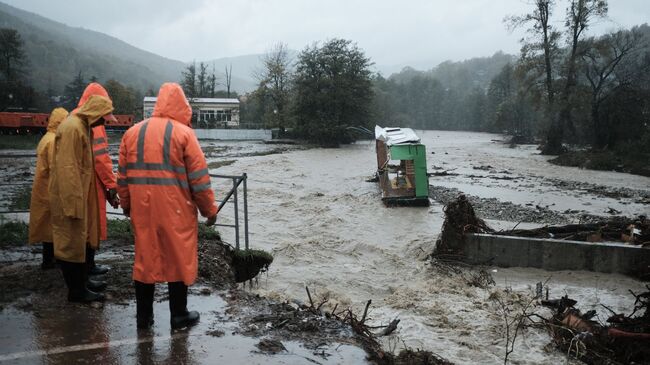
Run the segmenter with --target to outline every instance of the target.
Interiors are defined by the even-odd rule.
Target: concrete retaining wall
[[[272,140],[272,135],[271,130],[267,130],[263,129],[259,130],[245,129],[194,129],[196,135],[199,140],[211,139],[216,140]]]
[[[636,276],[642,276],[650,274],[650,249],[641,247],[615,243],[595,243],[547,239],[526,238],[485,234],[467,234],[462,245],[463,254],[468,262],[476,264],[491,264],[504,267],[531,267],[549,270],[584,270],[608,273],[618,273]]]

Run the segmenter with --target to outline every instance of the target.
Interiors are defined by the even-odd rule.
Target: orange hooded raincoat
[[[203,217],[210,217],[218,212],[211,185],[206,161],[197,139],[190,126],[191,118],[191,108],[180,86],[174,83],[166,83],[161,86],[152,117],[135,125],[124,134],[120,147],[118,174],[118,191],[123,210],[129,210],[135,237],[135,260],[133,270],[133,279],[145,283],[182,281],[188,286],[196,281],[198,265],[197,249],[198,231],[197,207]]]
[[[116,177],[113,171],[113,164],[108,151],[108,143],[107,134],[104,125],[100,125],[92,128],[92,144],[94,156],[94,164],[96,180],[96,188],[99,208],[100,226],[100,240],[107,240],[107,228],[106,205],[107,201],[105,191],[108,189],[117,189]],[[90,83],[84,91],[79,101],[77,109],[73,110],[72,114],[77,113],[91,95],[99,95],[111,99],[108,93],[104,87],[98,83]]]
[[[59,125],[69,114],[64,108],[56,108],[51,113],[48,119],[47,131],[40,141],[37,148],[37,160],[31,195],[29,229],[29,243],[53,242],[52,237],[50,202],[48,187],[50,176],[50,168],[52,164],[52,159],[54,155],[54,144],[56,132]]]
[[[100,96],[91,96],[88,100],[76,113],[69,116],[59,127],[56,132],[54,157],[52,161],[49,189],[54,249],[55,257],[64,261],[80,263],[85,262],[86,242],[96,249],[99,244],[99,210],[97,204],[93,154],[92,150],[91,129],[103,116],[111,113],[113,109],[112,102],[107,98]]]

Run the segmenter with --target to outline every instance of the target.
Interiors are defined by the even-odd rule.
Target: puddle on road
[[[321,347],[316,351],[307,349],[295,341],[282,342],[287,350],[274,355],[260,354],[255,346],[261,339],[232,334],[238,323],[224,317],[226,304],[220,296],[213,294],[208,296],[192,295],[188,298],[188,309],[200,311],[201,319],[198,325],[189,329],[170,331],[168,301],[154,302],[155,321],[153,331],[137,332],[135,320],[135,304],[131,302],[128,306],[109,304],[97,309],[86,306],[73,304],[40,308],[27,312],[11,307],[0,312],[0,364],[60,364],[83,363],[120,364],[213,364],[217,363],[230,364],[242,363],[249,364],[365,364],[366,353],[358,347],[337,343]],[[165,286],[159,286],[156,290],[166,290]]]

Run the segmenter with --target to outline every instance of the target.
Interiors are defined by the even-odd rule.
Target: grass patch
[[[13,195],[9,207],[10,210],[29,210],[31,201],[31,193],[32,187],[29,185],[24,185],[17,193]]]
[[[134,238],[131,228],[131,222],[127,219],[108,219],[107,222],[107,236],[111,239],[121,239],[130,240]]]
[[[198,227],[198,235],[199,239],[208,240],[221,240],[220,233],[215,229],[204,224],[199,224]]]
[[[38,135],[0,135],[0,149],[10,149],[31,150],[35,150],[42,136]]]
[[[257,276],[261,272],[266,272],[273,261],[273,256],[269,253],[265,251],[248,249],[249,250],[234,250],[232,261],[232,265],[235,276],[235,281],[239,283],[250,280]]]
[[[0,218],[0,247],[4,246],[25,244],[28,242],[29,234],[29,225],[23,222],[13,221],[5,221]]]
[[[211,169],[216,169],[221,167],[228,166],[236,162],[236,160],[224,160],[222,161],[213,161],[209,163],[208,164],[208,168]]]

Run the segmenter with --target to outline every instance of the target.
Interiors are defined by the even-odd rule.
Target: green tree
[[[182,77],[180,85],[183,89],[188,99],[199,97],[199,91],[197,87],[197,73],[196,62],[192,62],[192,63],[188,65],[182,73]]]
[[[87,83],[83,76],[82,72],[80,70],[73,80],[65,86],[64,91],[64,107],[70,111],[76,108],[79,101],[87,85]]]
[[[8,28],[0,28],[0,77],[8,81],[15,81],[21,77],[24,73],[24,67],[26,66],[27,60],[23,49],[24,45],[20,35],[17,30]]]
[[[635,97],[629,94],[636,80],[642,79],[650,70],[649,63],[639,65],[639,62],[627,62],[636,60],[643,50],[647,50],[647,41],[636,28],[629,31],[619,31],[607,34],[598,38],[586,39],[587,49],[582,56],[583,74],[588,82],[591,92],[591,118],[594,134],[594,147],[599,148],[604,148],[608,146],[613,146],[616,142],[615,126],[608,124],[608,119],[601,116],[601,107],[605,101],[618,93],[618,91],[624,89],[626,94],[635,100]]]
[[[108,92],[113,102],[115,114],[127,114],[140,115],[142,111],[142,95],[134,89],[126,86],[115,80],[111,79],[106,82],[104,86]]]
[[[0,28],[0,110],[4,110],[8,108],[17,109],[28,109],[34,106],[40,100],[40,95],[30,86],[25,78],[25,69],[28,63],[24,50],[24,43],[19,33],[15,29],[5,28]]]
[[[292,112],[296,125],[296,132],[304,138],[322,145],[333,146],[351,142],[354,137],[348,132],[347,127],[356,126],[370,127],[373,92],[370,68],[371,62],[359,48],[349,40],[333,39],[319,47],[318,44],[305,48],[298,57],[295,79],[295,101]]]

